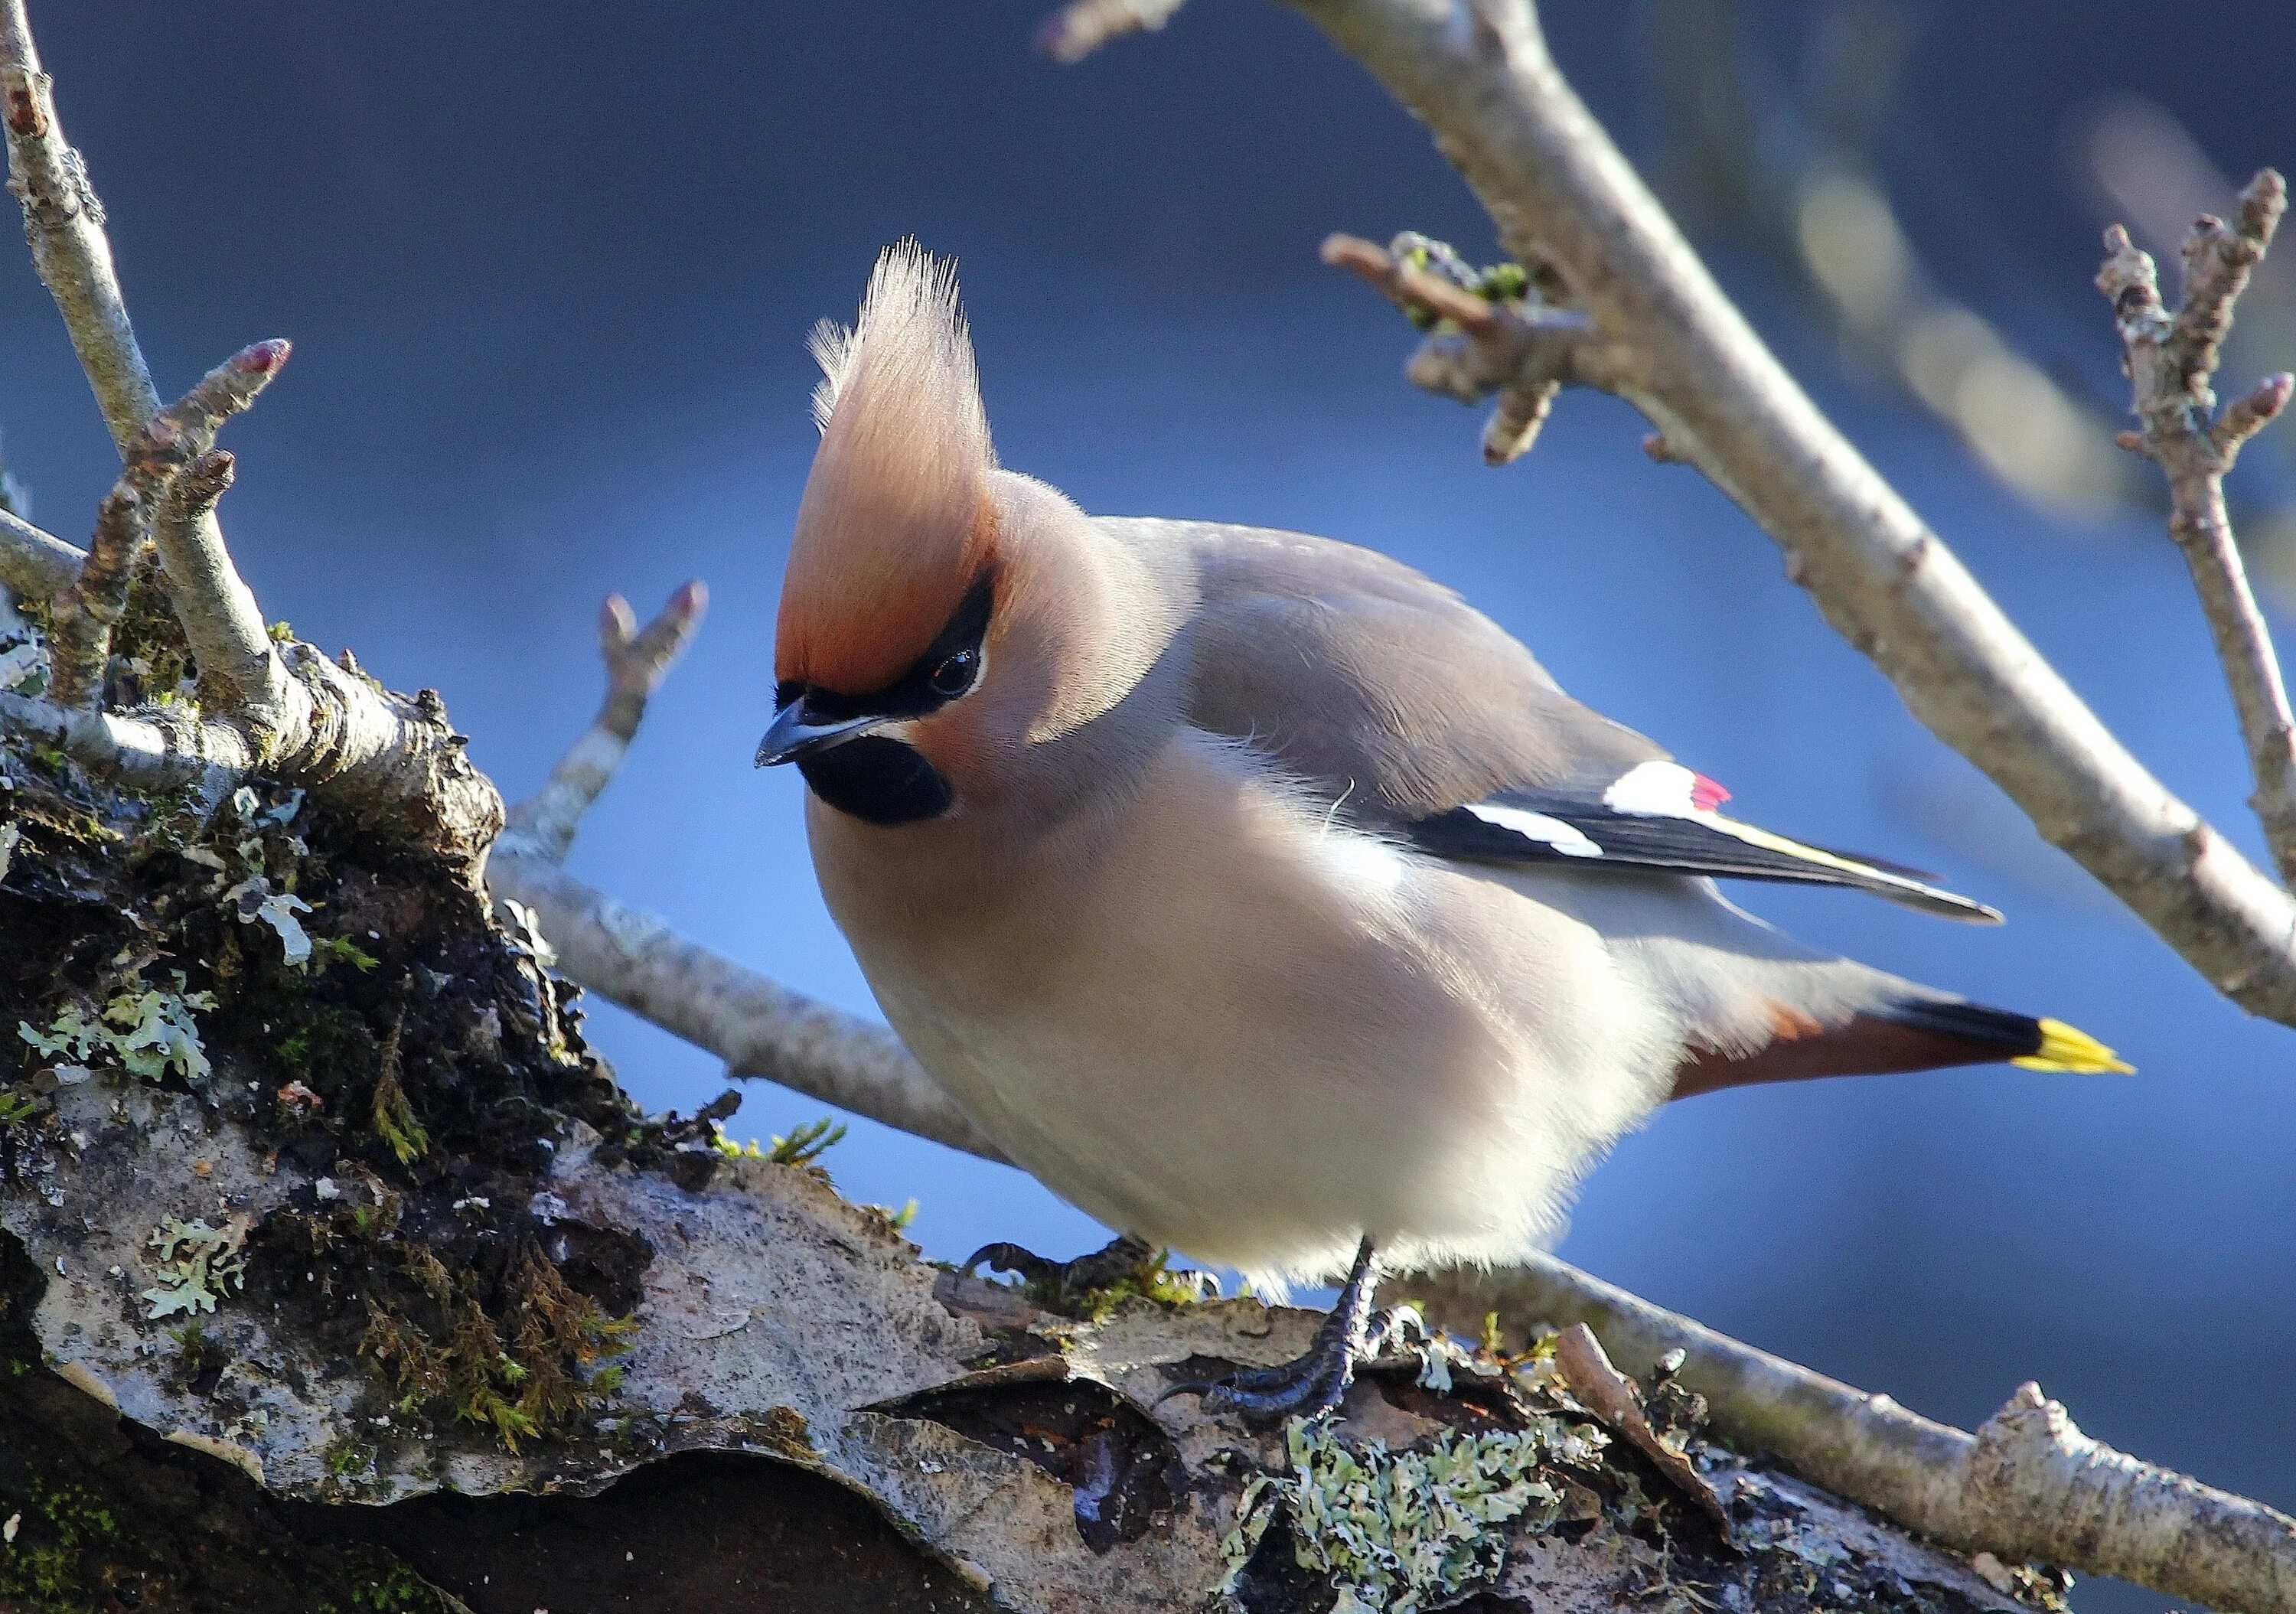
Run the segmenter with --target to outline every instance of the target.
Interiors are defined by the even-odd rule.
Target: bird
[[[1741,1085],[1995,1061],[2074,1073],[2129,1070],[2108,1047],[2063,1021],[1990,1008],[1800,943],[1734,905],[1717,881],[1786,881],[1854,889],[1955,920],[1997,923],[1998,913],[1903,865],[1806,843],[1731,816],[1722,786],[1566,693],[1525,646],[1456,593],[1388,556],[1326,537],[1210,521],[1090,516],[1059,490],[998,463],[952,266],[905,240],[878,258],[855,324],[815,327],[816,448],[796,514],[774,637],[775,709],[755,759],[803,774],[807,837],[822,893],[890,1023],[923,1067],[1015,1163],[1117,1233],[1120,1257],[1158,1247],[1242,1274],[1265,1292],[1344,1276],[1339,1299],[1300,1360],[1193,1389],[1257,1419],[1332,1412],[1382,1325],[1371,1306],[1381,1276],[1439,1264],[1505,1264],[1553,1238],[1584,1172],[1668,1101]]]

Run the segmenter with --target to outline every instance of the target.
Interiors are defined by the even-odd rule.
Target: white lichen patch
[[[33,695],[45,692],[49,666],[45,646],[35,637],[8,642],[0,639],[0,691]]]
[[[1340,1594],[1332,1614],[1413,1614],[1443,1606],[1498,1575],[1507,1534],[1496,1527],[1522,1520],[1521,1529],[1544,1530],[1558,1514],[1562,1494],[1539,1471],[1548,1462],[1581,1465],[1593,1462],[1608,1438],[1594,1427],[1535,1413],[1523,1430],[1447,1435],[1425,1450],[1391,1453],[1377,1439],[1350,1451],[1325,1423],[1294,1420],[1285,1430],[1290,1474],[1255,1476],[1247,1485],[1222,1552],[1226,1575],[1219,1592],[1233,1607],[1243,1570],[1279,1511],[1288,1515],[1300,1564],[1325,1576]]]
[[[264,923],[275,932],[282,944],[285,963],[299,970],[308,966],[313,953],[313,942],[297,916],[313,911],[308,903],[291,893],[274,891],[268,879],[258,875],[239,883],[224,895],[235,905],[237,915],[242,923]]]
[[[243,1287],[246,1258],[243,1247],[250,1224],[246,1217],[233,1217],[218,1229],[201,1218],[187,1221],[169,1216],[152,1232],[146,1241],[154,1252],[159,1284],[143,1292],[147,1317],[154,1320],[178,1314],[192,1315],[212,1313],[228,1290]]]
[[[146,987],[115,995],[94,1020],[86,1020],[77,1004],[65,1007],[45,1031],[20,1020],[17,1036],[40,1053],[58,1061],[55,1067],[60,1081],[79,1080],[99,1065],[111,1063],[140,1078],[157,1081],[172,1072],[197,1086],[207,1080],[210,1069],[193,1014],[215,1009],[213,994],[186,992],[184,974],[176,971],[174,992]]]

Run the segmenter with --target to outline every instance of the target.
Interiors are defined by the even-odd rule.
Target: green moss
[[[619,1389],[621,1371],[604,1361],[630,1348],[636,1321],[609,1317],[596,1302],[573,1290],[552,1263],[531,1245],[524,1251],[512,1281],[508,1304],[490,1313],[469,1273],[450,1273],[431,1251],[418,1245],[397,1247],[400,1276],[411,1282],[427,1305],[410,1304],[388,1293],[369,1296],[369,1322],[359,1349],[392,1373],[405,1411],[430,1410],[489,1429],[513,1452],[524,1439],[565,1434]]]
[[[359,1588],[353,1594],[353,1607],[382,1614],[413,1614],[418,1610],[430,1610],[441,1608],[441,1601],[435,1590],[404,1566],[395,1566],[386,1577]]]
[[[362,974],[370,973],[379,966],[380,960],[347,938],[328,937],[315,937],[311,943],[315,958],[322,963],[337,962],[349,963]]]
[[[0,1606],[26,1614],[72,1614],[109,1604],[100,1589],[105,1545],[119,1534],[115,1518],[93,1492],[70,1483],[46,1488],[35,1480],[29,1497],[21,1506],[10,1498],[0,1497],[0,1512],[18,1518],[16,1538],[0,1548]]]
[[[430,1151],[430,1137],[414,1113],[402,1084],[398,1055],[399,1032],[395,1025],[383,1047],[381,1072],[376,1082],[371,1107],[371,1121],[376,1133],[404,1167]]]
[[[152,565],[141,565],[127,591],[123,614],[112,631],[112,672],[130,681],[126,705],[147,700],[159,705],[180,698],[180,689],[192,676],[193,666],[186,641]]]

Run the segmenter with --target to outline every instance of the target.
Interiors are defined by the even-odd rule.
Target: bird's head
[[[969,728],[950,710],[974,692],[985,675],[998,594],[998,519],[992,490],[995,458],[952,268],[906,241],[881,256],[853,328],[822,322],[809,344],[824,372],[812,402],[822,439],[802,496],[784,581],[775,640],[776,714],[755,757],[759,766],[794,761],[824,801],[869,823],[900,823],[940,816],[954,804],[949,769]]]
[[[1173,632],[1177,612],[1136,560],[1115,552],[1084,514],[1052,488],[997,468],[952,269],[906,241],[881,256],[853,329],[824,323],[811,342],[824,373],[813,398],[821,439],[800,507],[782,597],[775,643],[776,713],[756,756],[759,766],[796,762],[816,797],[857,820],[888,826],[941,818],[963,803],[1029,801],[1050,812],[1086,778],[1106,778],[1120,761],[1121,738],[1075,737],[1132,691]]]

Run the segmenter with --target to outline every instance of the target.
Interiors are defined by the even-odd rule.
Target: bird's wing
[[[1899,865],[1804,843],[1724,815],[1725,790],[1674,761],[1661,747],[1568,696],[1521,644],[1452,592],[1390,557],[1331,540],[1267,529],[1183,521],[1103,519],[1103,526],[1124,541],[1189,553],[1199,592],[1186,715],[1198,728],[1250,741],[1357,820],[1398,833],[1429,854],[1463,861],[1514,864],[1568,862],[1582,869],[1648,870],[1852,887],[1952,918],[1997,922],[1999,914]]]
[[[1609,867],[1654,869],[1701,875],[1850,887],[1945,917],[1986,923],[2000,922],[1997,910],[1936,885],[1925,873],[1890,862],[1805,843],[1741,821],[1718,810],[1729,793],[1710,779],[1669,759],[1638,763],[1600,788],[1514,789],[1410,821],[1402,827],[1414,846],[1445,858],[1513,864],[1566,862],[1588,869]]]

